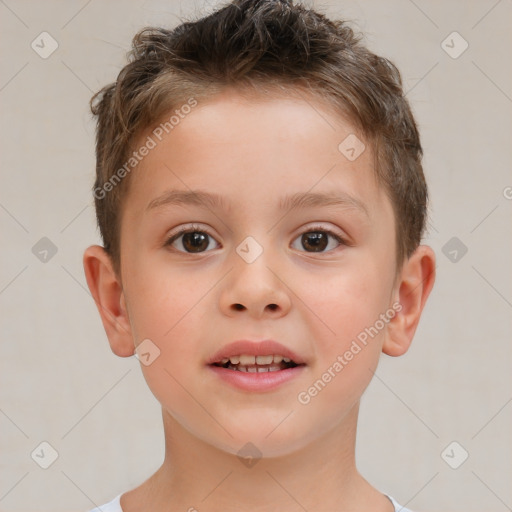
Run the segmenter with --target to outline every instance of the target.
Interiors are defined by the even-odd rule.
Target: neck
[[[129,512],[137,507],[155,511],[214,511],[233,512],[243,510],[249,512],[275,512],[284,510],[301,512],[357,510],[371,509],[386,512],[394,510],[391,503],[363,479],[356,469],[354,454],[358,408],[358,404],[349,413],[344,423],[325,433],[303,448],[281,457],[246,459],[243,463],[239,456],[228,453],[197,438],[188,431],[164,409],[163,414],[166,452],[164,462],[157,472],[139,488],[132,492],[137,494],[121,502],[124,512]]]

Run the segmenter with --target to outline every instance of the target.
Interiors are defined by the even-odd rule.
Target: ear
[[[95,245],[87,248],[84,253],[83,264],[87,283],[100,314],[103,325],[107,335],[112,352],[121,357],[133,356],[135,348],[123,291],[120,281],[114,271],[110,257],[103,247]]]
[[[420,245],[404,264],[395,287],[395,299],[402,307],[388,323],[382,350],[385,354],[392,356],[400,356],[407,351],[411,343],[420,319],[423,308],[435,282],[435,254],[429,246]]]

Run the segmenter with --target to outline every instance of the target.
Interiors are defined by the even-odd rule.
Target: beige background
[[[216,3],[167,1],[4,0],[0,1],[1,62],[1,168],[0,211],[2,262],[0,269],[1,347],[0,419],[1,441],[0,506],[1,511],[86,511],[143,482],[162,463],[163,439],[159,404],[147,388],[136,358],[121,359],[111,353],[96,307],[87,290],[82,265],[83,249],[98,242],[91,191],[94,168],[94,127],[87,106],[93,91],[116,78],[133,34],[145,24],[176,25],[178,16],[210,11]],[[512,436],[511,335],[511,232],[512,188],[510,139],[512,119],[510,0],[448,1],[402,0],[330,1],[312,3],[332,16],[349,19],[365,32],[368,46],[397,63],[421,130],[425,154],[424,164],[432,199],[430,230],[425,242],[435,248],[438,277],[410,351],[402,358],[383,357],[377,375],[363,398],[357,449],[359,469],[373,485],[416,511],[511,511]],[[42,469],[30,455],[45,440],[59,453],[49,469]],[[470,45],[457,59],[447,55],[441,43],[456,30]],[[44,60],[30,46],[46,30],[58,43],[58,49]],[[50,238],[58,252],[43,263],[31,250],[42,237]],[[448,452],[450,462],[457,462],[464,448],[470,456],[458,469],[451,469],[440,454],[454,440],[463,447]],[[455,236],[468,252],[453,263],[453,246],[444,246]],[[458,53],[463,41],[451,36],[446,42]]]

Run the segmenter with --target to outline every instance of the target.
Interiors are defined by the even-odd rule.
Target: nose
[[[220,299],[220,306],[225,315],[232,316],[243,313],[255,319],[259,319],[265,316],[276,318],[286,315],[290,309],[291,305],[290,290],[287,285],[287,281],[284,276],[280,275],[279,268],[275,258],[267,251],[263,250],[257,259],[250,262],[245,260],[234,251],[232,260],[233,266],[223,283],[223,287]]]

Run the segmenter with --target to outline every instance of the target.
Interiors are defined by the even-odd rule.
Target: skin
[[[121,233],[121,275],[116,277],[107,253],[99,246],[90,246],[84,253],[84,271],[114,354],[128,358],[144,339],[149,339],[160,349],[160,357],[140,368],[151,390],[162,406],[166,448],[164,461],[159,470],[142,485],[121,496],[123,511],[210,511],[291,512],[362,511],[391,512],[394,506],[356,471],[354,451],[359,402],[375,371],[381,354],[397,356],[407,352],[435,278],[435,257],[431,247],[420,245],[395,276],[395,225],[391,203],[373,176],[371,147],[350,162],[337,147],[355,129],[320,100],[300,95],[246,97],[231,89],[207,101],[201,102],[137,165],[123,209]],[[238,390],[220,380],[206,365],[207,358],[224,345],[238,339],[260,340],[271,338],[291,348],[308,362],[301,375],[274,391],[257,393]],[[311,386],[346,351],[359,333],[371,325],[397,301],[403,309],[305,406],[296,397]],[[335,190],[355,196],[366,205],[368,216],[351,207],[320,206],[279,212],[278,199],[294,192],[322,192]],[[146,212],[149,202],[169,190],[199,189],[220,194],[231,204],[227,210],[202,208],[195,205],[169,205]],[[165,241],[181,227],[191,227],[192,222],[208,232],[203,252],[193,253],[182,237],[167,246]],[[316,253],[300,235],[329,228],[347,240],[347,246],[330,237],[328,246]],[[263,247],[263,253],[251,264],[240,257],[235,248],[249,235]],[[251,441],[263,455],[251,468],[241,463],[236,452]]]

